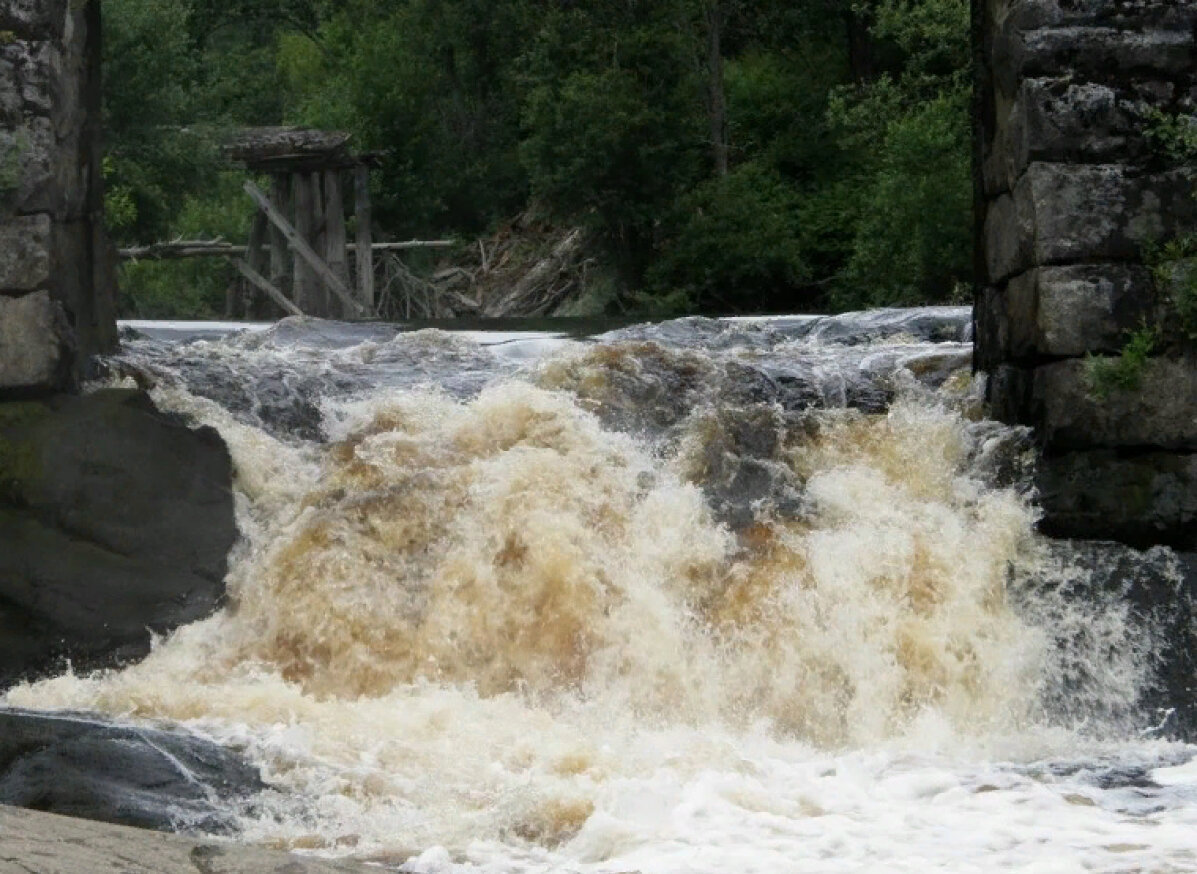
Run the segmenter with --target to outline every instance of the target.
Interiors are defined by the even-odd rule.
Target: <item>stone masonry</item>
[[[112,349],[116,345],[114,257],[103,230],[100,156],[100,41],[98,0],[0,0],[0,398],[45,394],[75,386],[90,355]]]
[[[1197,355],[1193,338],[1180,329],[1174,296],[1150,266],[1152,250],[1197,232],[1197,172],[1190,157],[1164,147],[1158,134],[1160,118],[1197,124],[1197,0],[973,0],[973,23],[977,65],[975,171],[977,238],[976,364],[989,375],[988,394],[996,418],[1034,426],[1044,449],[1037,483],[1044,510],[1043,531],[1057,536],[1117,539],[1135,545],[1163,543],[1186,549],[1197,547]],[[1096,385],[1094,356],[1119,357],[1133,331],[1153,330],[1156,342],[1134,388],[1103,390]]]

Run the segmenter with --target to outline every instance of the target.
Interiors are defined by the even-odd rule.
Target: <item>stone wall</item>
[[[111,349],[116,345],[114,257],[103,231],[100,161],[100,13],[98,0],[0,0],[0,397],[46,393],[73,387],[90,355]]]
[[[1197,231],[1197,174],[1190,159],[1165,146],[1158,135],[1160,117],[1184,120],[1197,113],[1197,0],[974,0],[973,23],[978,62],[975,186],[977,209],[977,366],[989,373],[989,401],[998,419],[1035,426],[1045,449],[1039,477],[1045,532],[1061,536],[1111,538],[1138,545],[1165,543],[1182,548],[1197,548],[1197,364],[1192,341],[1180,327],[1173,294],[1148,266],[1152,249]],[[1101,389],[1092,356],[1119,357],[1132,333],[1147,328],[1154,338],[1151,359],[1136,372],[1133,388]]]

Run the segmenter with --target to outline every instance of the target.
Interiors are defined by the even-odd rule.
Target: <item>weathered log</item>
[[[372,208],[369,187],[369,169],[363,165],[354,170],[354,203],[356,223],[356,264],[358,297],[364,307],[369,311],[373,311],[375,306],[375,288],[372,231]]]
[[[231,244],[221,240],[196,240],[163,242],[129,247],[118,250],[119,257],[123,260],[164,260],[197,257],[246,255],[248,246]]]
[[[244,129],[224,148],[225,155],[232,160],[252,164],[268,161],[277,161],[300,157],[319,158],[331,158],[345,154],[350,135],[343,132],[291,127],[261,127]]]
[[[546,310],[565,289],[545,291],[551,280],[581,249],[582,235],[581,230],[574,230],[556,245],[549,256],[540,261],[517,282],[510,292],[484,306],[484,315],[498,317],[514,314],[530,314]],[[536,301],[537,296],[544,296],[546,300]],[[529,303],[536,303],[530,308]]]
[[[293,279],[293,266],[285,235],[271,222],[269,226],[270,238],[270,283],[284,295],[289,298],[292,291]],[[275,174],[272,178],[272,195],[275,203],[284,215],[290,214],[290,185],[287,177],[282,174]]]
[[[244,277],[285,311],[292,315],[304,315],[303,311],[291,301],[278,289],[256,271],[244,260],[240,258],[235,258],[232,263]]]
[[[348,289],[350,281],[347,254],[346,231],[341,171],[336,170],[324,171],[323,178],[324,208],[325,223],[323,238],[323,250],[328,266]],[[346,310],[345,315],[352,314]]]
[[[198,240],[165,242],[129,247],[118,250],[119,257],[123,260],[177,260],[198,257],[227,257],[246,256],[250,250],[248,246],[233,244],[218,240],[208,241]],[[439,249],[450,248],[458,244],[453,240],[414,240],[373,243],[368,248],[374,252],[391,252],[424,249]],[[351,242],[346,244],[347,251],[356,253],[363,250],[360,244]],[[279,232],[279,239],[283,241],[282,251],[286,253],[286,240]],[[272,278],[275,277],[272,258]],[[275,253],[271,242],[271,256]]]
[[[274,223],[282,231],[296,255],[300,244],[310,249],[314,220],[312,197],[313,194],[307,174],[291,174],[291,182],[293,223],[284,228],[280,221],[287,222],[280,213]],[[296,258],[293,264],[293,291],[294,301],[304,312],[315,315],[326,315],[319,306],[318,282],[314,267],[308,259]],[[259,202],[260,206],[270,215],[270,211]],[[246,186],[253,185],[247,181]]]
[[[327,284],[330,289],[340,297],[350,313],[361,316],[367,313],[348,289],[329,268],[327,264],[314,252],[309,244],[290,223],[278,211],[275,207],[256,185],[247,180],[243,188],[287,238],[293,249]]]

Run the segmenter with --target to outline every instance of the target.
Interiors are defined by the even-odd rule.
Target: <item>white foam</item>
[[[432,392],[392,391],[356,401],[334,416],[332,447],[288,447],[179,390],[159,391],[159,402],[215,423],[229,442],[239,471],[244,535],[228,582],[237,606],[175,633],[138,666],[90,677],[67,675],[9,691],[2,701],[32,708],[92,708],[141,720],[176,720],[246,753],[274,788],[243,813],[246,840],[397,864],[409,871],[740,872],[1197,871],[1193,764],[1172,767],[1178,748],[1152,741],[1094,744],[1036,721],[1039,684],[1056,667],[1044,631],[1011,610],[1005,594],[1006,567],[1033,554],[1033,509],[1015,492],[986,487],[967,475],[968,432],[960,416],[924,403],[900,402],[883,418],[828,412],[816,438],[789,446],[780,461],[804,482],[810,513],[799,520],[766,520],[738,536],[717,523],[693,478],[708,447],[702,420],[664,457],[631,437],[606,431],[567,394],[507,381],[464,403]],[[1110,760],[1135,762],[1161,785],[1145,788],[1092,778],[1093,767]],[[1120,696],[1141,666],[1129,656],[1107,668]],[[1116,615],[1101,636],[1103,650],[1119,641]],[[1061,756],[1085,767],[1057,767]]]

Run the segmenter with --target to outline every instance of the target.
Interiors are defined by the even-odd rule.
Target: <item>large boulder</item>
[[[106,822],[160,830],[216,832],[227,831],[236,826],[231,813],[235,805],[265,788],[255,767],[220,746],[190,734],[117,724],[86,714],[59,714],[0,709],[0,803]]]
[[[146,394],[131,390],[106,390],[83,396],[57,396],[46,401],[0,404],[0,640],[0,686],[59,668],[66,658],[79,670],[111,666],[146,655],[152,636],[209,615],[221,602],[227,554],[236,539],[231,459],[219,435],[211,428],[192,429],[157,410]]]

